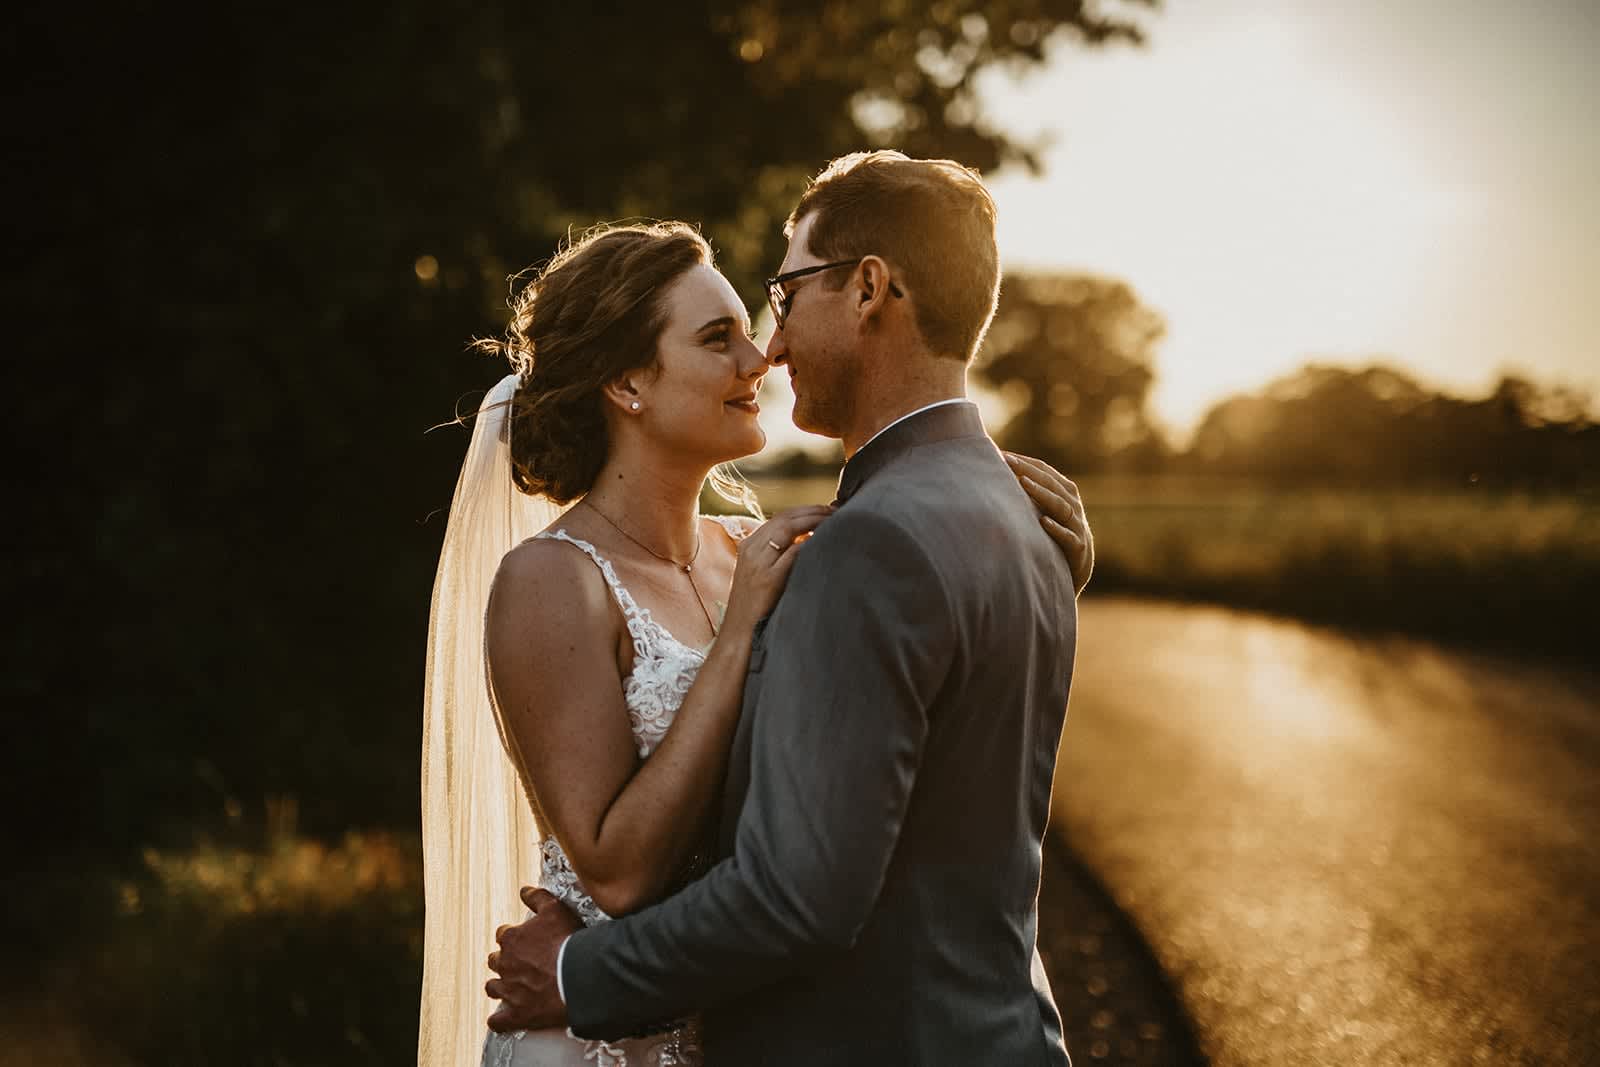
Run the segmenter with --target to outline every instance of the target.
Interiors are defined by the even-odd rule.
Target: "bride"
[[[766,521],[699,515],[703,485],[759,515],[749,491],[717,468],[764,446],[755,397],[770,363],[752,339],[746,311],[698,232],[684,223],[600,227],[560,253],[515,298],[503,351],[515,370],[484,399],[456,490],[432,603],[422,762],[426,915],[418,1065],[628,1065],[701,1063],[693,1021],[665,1034],[612,1043],[580,1040],[561,1030],[485,1035],[484,959],[498,924],[522,919],[516,889],[536,883],[570,905],[589,926],[659,899],[698,874],[738,715],[752,635],[777,599],[804,540],[832,511],[828,506],[800,507]],[[1043,464],[1013,457],[1013,469],[1042,512],[1045,526],[1071,556],[1080,589],[1092,564],[1075,487]]]

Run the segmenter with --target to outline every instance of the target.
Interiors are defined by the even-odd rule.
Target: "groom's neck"
[[[898,375],[892,366],[873,380],[863,380],[854,405],[854,416],[841,437],[846,460],[879,432],[897,420],[931,404],[966,397],[966,364],[951,359],[929,358],[912,361]]]

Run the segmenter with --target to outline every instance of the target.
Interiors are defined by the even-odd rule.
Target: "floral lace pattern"
[[[589,543],[557,529],[536,537],[564,541],[583,551],[594,561],[622,610],[634,649],[634,666],[624,682],[624,698],[639,756],[646,759],[663,740],[709,649],[696,649],[678,640],[640,606],[619,580],[611,563]],[[568,1036],[583,1046],[582,1059],[599,1067],[698,1067],[703,1061],[697,1028],[692,1020],[684,1026],[656,1037],[621,1043],[583,1040],[568,1032]],[[610,920],[584,889],[559,842],[552,836],[541,841],[542,887],[574,909],[586,927]],[[515,1060],[516,1044],[526,1032],[505,1035],[489,1034],[482,1062],[490,1067],[509,1067]],[[715,519],[736,541],[748,535],[751,526],[740,518],[720,518]]]
[[[550,836],[540,843],[542,862],[541,887],[575,910],[586,927],[608,921],[611,917],[602,911],[584,890],[570,862],[556,839]]]
[[[482,1055],[481,1067],[585,1067],[592,1064],[596,1067],[703,1067],[704,1054],[696,1024],[692,1021],[685,1026],[666,1034],[623,1042],[587,1041],[575,1037],[568,1031],[566,1037],[570,1042],[570,1051],[552,1053],[548,1046],[522,1044],[529,1035],[521,1031],[505,1035],[489,1032]],[[519,1064],[518,1051],[524,1050],[527,1054]]]

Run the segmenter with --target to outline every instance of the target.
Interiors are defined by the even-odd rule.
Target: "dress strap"
[[[741,541],[750,535],[759,524],[758,520],[751,516],[739,515],[706,515],[701,518],[707,518],[721,526],[735,542]]]
[[[623,611],[631,632],[637,637],[636,621],[649,616],[637,603],[621,582],[609,560],[602,556],[592,543],[571,536],[563,529],[542,532],[529,539],[547,539],[563,541],[581,550],[593,560]]]

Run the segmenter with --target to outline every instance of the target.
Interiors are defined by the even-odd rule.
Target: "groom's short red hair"
[[[813,180],[786,223],[785,233],[790,235],[801,219],[816,212],[818,217],[809,236],[809,252],[827,261],[877,255],[889,262],[914,296],[917,325],[931,351],[965,361],[974,355],[993,316],[998,295],[1000,274],[995,233],[995,204],[976,171],[954,161],[912,159],[897,151],[858,152],[835,159]],[[843,285],[842,276],[823,284]]]

